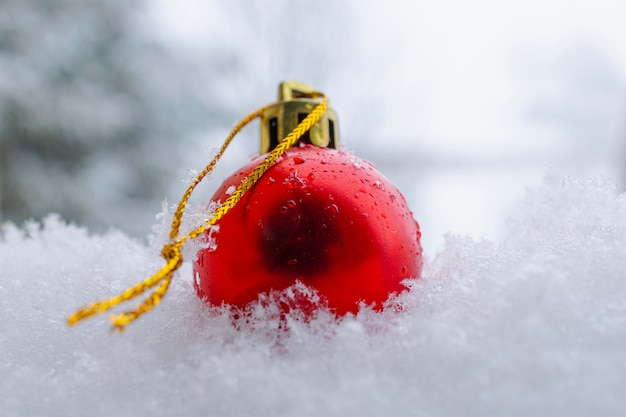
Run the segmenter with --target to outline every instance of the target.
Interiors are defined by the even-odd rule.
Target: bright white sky
[[[378,1],[322,2],[331,22],[334,13],[342,13],[347,7],[351,10],[350,23],[356,27],[340,26],[333,35],[339,44],[346,39],[342,29],[357,31],[356,52],[361,55],[353,75],[363,84],[372,82],[366,72],[374,74],[388,111],[386,131],[409,132],[409,136],[425,136],[439,148],[460,151],[480,149],[484,152],[499,152],[503,148],[514,149],[533,145],[511,135],[511,124],[520,111],[515,104],[520,93],[514,77],[519,53],[528,48],[539,53],[553,54],[570,43],[583,42],[601,50],[622,74],[626,73],[626,2],[619,0],[580,1],[552,0],[505,1],[485,0],[465,1],[457,0],[438,1]],[[153,0],[154,17],[163,36],[183,47],[201,49],[213,40],[233,37],[244,29],[237,27],[237,16],[245,6],[225,7],[220,2],[197,0],[166,1]],[[281,2],[263,2],[267,14],[261,17],[271,22],[265,30],[281,32],[280,22],[272,22],[271,7],[284,11],[287,7]],[[337,67],[351,66],[352,56],[344,62],[337,63]],[[309,19],[304,13],[292,19]],[[288,32],[279,34],[288,38]]]

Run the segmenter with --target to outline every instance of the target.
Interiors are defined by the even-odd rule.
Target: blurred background
[[[143,240],[149,233],[165,200],[175,205],[194,171],[202,169],[234,124],[250,111],[275,99],[278,83],[289,78],[309,83],[326,92],[339,116],[343,143],[356,155],[372,162],[404,193],[422,229],[426,255],[434,255],[446,232],[498,240],[507,218],[524,196],[526,188],[540,184],[546,172],[578,176],[601,175],[611,178],[622,191],[626,185],[626,6],[622,0],[428,1],[318,1],[106,0],[0,0],[0,220],[18,223],[54,212],[97,233],[113,226]],[[197,198],[205,201],[225,177],[258,151],[258,126],[252,125],[237,138],[209,185],[202,185]]]

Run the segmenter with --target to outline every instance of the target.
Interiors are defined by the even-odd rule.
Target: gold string
[[[91,303],[70,315],[67,320],[68,324],[72,326],[85,319],[97,314],[101,314],[118,305],[141,295],[148,290],[156,286],[155,290],[135,309],[111,316],[114,330],[122,331],[129,324],[158,305],[168,290],[174,273],[183,263],[181,248],[187,240],[196,238],[204,233],[234,207],[248,190],[254,186],[263,175],[278,159],[285,151],[291,147],[320,119],[327,109],[328,101],[327,97],[321,93],[316,92],[309,95],[309,97],[322,99],[316,106],[311,113],[270,152],[260,164],[255,167],[228,198],[216,209],[211,218],[179,239],[178,235],[187,203],[193,191],[206,175],[211,172],[235,136],[249,123],[259,117],[268,106],[264,106],[247,115],[233,129],[218,152],[211,161],[195,178],[184,194],[176,209],[171,226],[170,236],[170,243],[164,245],[161,254],[166,262],[164,266],[149,278],[127,289],[118,295],[101,301]]]

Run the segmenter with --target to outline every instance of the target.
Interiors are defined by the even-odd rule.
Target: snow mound
[[[162,263],[154,246],[140,243],[117,231],[95,236],[54,216],[19,227],[5,223],[0,236],[0,408],[4,416],[155,415],[308,416],[335,415],[495,416],[499,415],[626,416],[626,250],[626,200],[609,182],[548,176],[542,187],[529,191],[525,203],[512,215],[503,242],[475,241],[469,237],[449,235],[439,253],[426,263],[424,276],[379,314],[363,308],[357,316],[336,320],[324,310],[311,321],[300,320],[296,312],[281,323],[271,298],[260,301],[246,318],[237,318],[226,308],[208,308],[194,295],[189,262],[183,266],[161,306],[131,326],[123,335],[107,332],[106,316],[68,328],[64,321],[68,314],[84,303],[115,294],[153,272]],[[276,297],[315,296],[298,286]]]

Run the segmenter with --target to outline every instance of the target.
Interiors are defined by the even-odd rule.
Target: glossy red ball
[[[370,163],[341,151],[308,145],[290,149],[270,168],[253,188],[218,223],[220,230],[212,234],[217,248],[201,250],[194,264],[195,285],[199,296],[215,305],[228,304],[243,308],[261,294],[284,289],[299,281],[317,290],[330,309],[341,315],[358,311],[360,301],[379,310],[390,295],[405,290],[402,280],[420,277],[422,262],[421,235],[419,227],[400,192]],[[214,201],[225,201],[231,188],[237,186],[263,158],[259,157],[226,180],[212,197]]]

